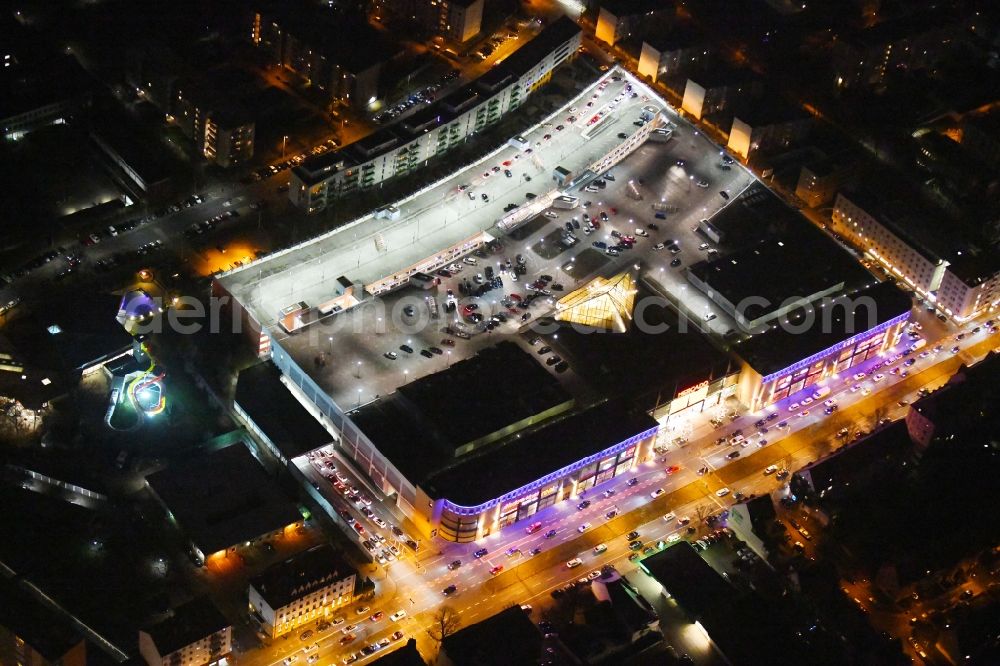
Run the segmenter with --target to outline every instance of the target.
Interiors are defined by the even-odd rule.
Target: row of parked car
[[[460,72],[456,69],[452,69],[440,78],[439,82],[431,84],[411,94],[404,100],[380,112],[373,117],[374,121],[381,124],[391,121],[409,109],[421,104],[430,104],[435,101],[438,91],[445,85],[459,76]]]
[[[189,239],[194,239],[212,230],[227,219],[239,217],[240,213],[232,208],[224,213],[220,213],[212,218],[200,222],[194,223],[187,228],[184,233],[185,237]]]

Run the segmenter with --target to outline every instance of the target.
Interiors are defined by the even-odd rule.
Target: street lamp
[[[362,363],[361,361],[357,361],[356,368],[356,377],[360,379],[361,377],[361,367]]]
[[[330,336],[328,338],[330,344],[331,350],[331,355],[333,355],[334,349],[333,342],[333,338],[334,337]]]
[[[286,144],[288,136],[289,135],[285,135],[283,136],[282,147],[282,160],[286,159],[285,158]]]

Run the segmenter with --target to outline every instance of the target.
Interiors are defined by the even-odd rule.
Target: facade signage
[[[707,388],[709,384],[709,380],[705,380],[697,384],[687,388],[679,392],[676,397],[679,398],[686,396],[703,389]]]

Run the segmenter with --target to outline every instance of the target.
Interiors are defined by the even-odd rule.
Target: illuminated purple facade
[[[748,363],[744,369],[740,384],[741,401],[755,411],[779,401],[802,390],[845,372],[886,353],[897,344],[911,312],[906,311],[874,327],[800,360],[777,371],[762,375]]]
[[[566,499],[575,499],[585,490],[632,471],[636,465],[650,457],[657,427],[653,427],[592,455],[586,457],[501,496],[474,506],[463,506],[443,498],[434,502],[432,521],[437,527],[437,536],[451,541],[466,542],[480,539],[522,520],[526,520],[539,511]]]

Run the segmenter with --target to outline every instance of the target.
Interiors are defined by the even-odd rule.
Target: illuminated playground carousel
[[[141,335],[136,335],[140,327],[162,312],[155,300],[143,291],[132,291],[123,296],[117,319],[134,336],[132,353],[105,365],[105,371],[110,375],[111,387],[109,403],[105,418],[106,424],[114,430],[128,431],[137,429],[146,419],[162,413],[167,405],[163,383],[166,373],[158,367]]]

